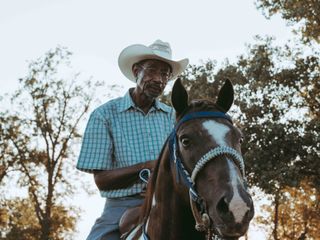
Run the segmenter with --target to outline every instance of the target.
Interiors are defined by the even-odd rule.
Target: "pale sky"
[[[28,61],[34,60],[58,45],[67,47],[74,55],[71,64],[86,76],[92,76],[94,80],[102,80],[109,84],[117,83],[126,86],[132,86],[131,82],[125,79],[118,68],[117,59],[121,50],[129,45],[137,43],[148,45],[157,39],[169,42],[173,50],[173,59],[180,59],[188,57],[191,63],[198,63],[202,60],[215,59],[221,62],[227,58],[233,60],[239,55],[245,52],[245,43],[254,43],[253,36],[258,35],[270,35],[276,37],[278,43],[283,44],[293,37],[290,29],[280,17],[274,17],[270,20],[265,19],[259,11],[255,8],[253,0],[226,0],[222,1],[214,0],[164,0],[160,1],[144,0],[118,0],[114,1],[100,0],[7,0],[0,0],[0,94],[13,91],[18,86],[18,78],[26,76]],[[100,198],[97,191],[91,198],[83,194],[76,199],[85,211],[78,226],[79,233],[75,239],[84,239],[91,227],[94,221],[102,211],[104,200]],[[94,185],[92,178],[86,174],[82,175],[88,179],[88,184]],[[261,235],[255,239],[264,239]]]

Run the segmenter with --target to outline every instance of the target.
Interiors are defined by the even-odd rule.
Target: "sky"
[[[121,74],[117,64],[118,56],[122,49],[132,44],[140,44],[149,45],[157,39],[169,42],[173,51],[173,58],[178,60],[187,57],[193,65],[209,59],[214,59],[221,62],[227,58],[232,61],[246,50],[246,44],[254,43],[254,35],[274,36],[278,44],[283,44],[293,37],[291,30],[278,15],[268,20],[255,7],[253,0],[226,0],[222,1],[214,0],[164,0],[160,1],[148,0],[119,0],[115,1],[95,0],[0,0],[0,95],[14,91],[17,87],[19,78],[26,76],[29,62],[43,56],[45,52],[58,46],[67,47],[73,54],[71,65],[85,77],[91,77],[95,80],[104,81],[108,84],[116,84],[123,85],[124,89],[134,85]],[[84,210],[77,228],[78,233],[76,239],[84,239],[91,227],[94,221],[102,211],[104,201],[96,190],[93,195],[89,196],[83,193],[77,197],[77,202]],[[95,189],[92,177],[84,173],[83,178]],[[263,235],[256,233],[257,239],[263,239]]]

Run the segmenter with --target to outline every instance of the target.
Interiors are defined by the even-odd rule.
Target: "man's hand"
[[[155,160],[151,160],[146,162],[137,164],[127,167],[120,168],[111,170],[95,170],[94,173],[94,179],[97,186],[99,190],[111,190],[125,188],[130,186],[139,180],[139,174],[142,169],[148,169],[152,172],[155,166],[156,161]]]
[[[152,172],[154,169],[156,165],[156,160],[150,160],[152,161],[148,161],[144,163],[143,168],[144,169],[148,169]]]

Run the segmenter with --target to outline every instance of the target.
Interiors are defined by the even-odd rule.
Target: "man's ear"
[[[174,108],[178,116],[187,108],[188,104],[188,94],[181,82],[180,78],[178,78],[175,82],[173,86],[171,98],[172,105]]]
[[[132,67],[132,71],[135,78],[137,79],[139,71],[139,68],[137,64],[134,64]]]
[[[234,93],[233,86],[230,80],[228,79],[227,79],[221,89],[220,89],[216,103],[216,104],[226,112],[230,109],[233,103],[234,97]]]

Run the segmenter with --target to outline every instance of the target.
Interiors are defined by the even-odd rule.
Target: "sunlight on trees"
[[[257,8],[261,10],[265,16],[269,18],[273,15],[278,13],[286,20],[293,25],[295,24],[299,26],[296,31],[301,33],[305,42],[309,42],[310,40],[314,40],[320,43],[320,17],[319,19],[320,11],[320,2],[316,0],[293,1],[275,0],[256,0],[256,4]]]
[[[296,214],[301,214],[296,211],[299,207],[303,208],[303,201],[299,201],[293,196],[284,197],[288,190],[295,191],[302,189],[314,189],[312,195],[318,199],[320,187],[319,180],[320,172],[319,115],[318,111],[320,104],[320,91],[319,84],[320,80],[319,57],[317,53],[305,56],[302,49],[296,48],[273,46],[273,38],[266,38],[256,37],[256,44],[248,45],[248,52],[240,56],[236,64],[227,63],[222,68],[218,69],[214,61],[209,61],[200,66],[192,65],[182,76],[183,81],[190,93],[191,99],[204,98],[211,98],[215,96],[218,88],[227,77],[235,84],[236,93],[235,100],[236,106],[231,110],[238,124],[245,134],[245,141],[243,145],[243,151],[245,155],[248,179],[251,186],[256,186],[273,199],[271,206],[265,206],[264,209],[271,217],[264,221],[262,217],[257,216],[257,220],[267,228],[272,226],[271,237],[275,239],[284,239],[285,224],[283,207],[296,200],[294,207],[289,210]],[[307,221],[297,221],[291,224],[310,225],[306,233],[304,226],[297,227],[293,235],[302,237],[298,239],[317,239],[315,232],[311,230],[311,225],[315,223],[319,225],[319,219],[308,210],[303,213],[308,215]],[[304,199],[306,204],[319,204],[319,202],[313,202],[309,199]],[[169,95],[162,97],[168,102]]]
[[[77,82],[78,74],[67,80],[59,75],[61,67],[66,68],[71,54],[64,48],[59,47],[46,53],[44,57],[32,62],[29,67],[29,74],[24,78],[20,79],[21,88],[12,96],[12,108],[1,113],[0,159],[1,165],[0,179],[3,186],[9,180],[14,172],[20,174],[17,184],[18,188],[27,189],[28,194],[27,198],[21,198],[11,199],[1,198],[1,235],[6,239],[16,239],[15,236],[22,234],[28,239],[65,239],[72,237],[67,235],[75,230],[75,226],[79,211],[75,207],[62,205],[63,201],[74,194],[74,183],[79,181],[74,174],[70,174],[70,168],[73,173],[72,160],[74,156],[72,144],[81,137],[78,131],[79,123],[88,110],[93,99],[95,87],[101,84],[88,81],[82,85]]]

